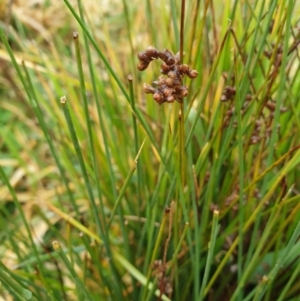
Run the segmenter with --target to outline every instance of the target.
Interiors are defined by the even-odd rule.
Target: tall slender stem
[[[179,151],[179,165],[181,180],[182,185],[184,188],[185,182],[185,153],[184,155],[185,149],[185,144],[184,115],[184,101],[182,97],[180,104],[179,119],[180,126],[179,133],[180,140],[179,145],[180,150]],[[184,34],[184,26],[185,4],[185,0],[182,0],[181,7],[181,12],[180,33],[180,61],[182,64],[183,60],[183,56]]]
[[[185,7],[185,0],[182,0],[181,9],[181,15],[180,32],[180,60],[182,63],[183,59],[183,53],[184,37],[184,23]]]

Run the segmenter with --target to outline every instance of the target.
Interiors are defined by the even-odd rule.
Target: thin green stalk
[[[112,168],[112,163],[110,151],[108,143],[107,133],[105,127],[102,114],[102,109],[100,103],[99,94],[97,89],[97,85],[98,86],[102,87],[102,83],[96,81],[96,78],[94,69],[94,65],[92,59],[91,52],[86,33],[85,32],[84,37],[85,46],[87,55],[93,90],[93,96],[94,94],[97,110],[97,112],[100,124],[100,128],[102,135],[104,147],[105,149],[106,159],[108,163],[109,175],[110,180],[111,184],[111,189],[114,199],[117,198],[116,183],[115,177]],[[100,181],[98,181],[99,177],[99,172],[98,167],[95,170],[95,175],[100,202],[101,214],[103,218],[105,216],[104,211],[104,207],[102,197],[102,192],[100,186]],[[78,3],[81,21],[85,24],[83,10],[81,1],[79,0]],[[103,227],[105,231],[107,231],[106,227],[106,223],[103,223]],[[108,248],[107,242],[105,247]],[[108,233],[105,234],[108,235]]]
[[[107,137],[106,137],[102,114],[96,80],[93,61],[90,48],[87,37],[85,34],[83,36],[86,50],[89,68],[93,91],[95,99],[100,126],[101,131],[107,159],[109,171],[113,194],[115,199],[116,193],[115,184],[115,180],[111,166],[111,162],[110,153],[107,142]],[[112,255],[108,231],[108,227],[105,221],[105,213],[102,195],[102,191],[100,185],[100,171],[98,165],[97,158],[95,152],[93,152],[93,156],[94,170],[96,183],[100,206],[101,218],[104,223],[100,224],[102,227],[102,239],[108,256],[110,259]],[[113,283],[118,282],[118,274],[112,260],[109,261],[109,262],[113,275],[114,279]],[[81,0],[78,0],[78,5],[81,19],[85,24],[84,14]],[[120,298],[122,294],[119,286],[115,285],[117,286],[113,289],[111,286],[111,291],[119,297],[116,298]],[[101,268],[98,260],[96,262],[100,276],[102,273],[102,268]]]
[[[236,289],[232,296],[230,300],[233,301],[239,294],[239,292],[243,287],[246,282],[246,281],[251,273],[254,269],[257,264],[259,255],[261,252],[269,235],[274,228],[275,225],[278,221],[278,215],[279,215],[281,211],[279,207],[277,206],[281,200],[281,196],[279,196],[276,201],[275,205],[272,208],[272,210],[269,218],[261,238],[260,238],[259,242],[256,246],[255,251],[250,261],[244,271]],[[243,231],[244,233],[244,228]]]
[[[185,150],[185,136],[184,117],[184,106],[183,99],[181,103],[180,102],[179,121],[179,167],[182,185],[185,186],[185,169],[186,165]]]
[[[57,241],[54,241],[53,243],[53,247],[55,251],[59,256],[64,263],[67,269],[68,269],[76,284],[78,293],[79,293],[79,297],[78,295],[79,300],[86,300],[93,301],[90,296],[85,286],[82,282],[78,276],[71,263],[67,257],[65,253],[62,249],[60,245]]]
[[[35,243],[33,239],[33,238],[29,224],[26,219],[23,209],[18,199],[15,191],[11,185],[1,165],[0,166],[0,176],[2,179],[4,183],[8,188],[11,195],[13,199],[15,205],[19,212],[21,216],[21,219],[28,235],[31,246],[33,250],[34,256],[36,257],[37,261],[37,266],[44,285],[45,285],[48,294],[51,299],[52,300],[56,300],[51,289],[45,280],[43,276],[43,266],[40,260],[38,251]]]
[[[143,176],[141,168],[141,165],[138,160],[137,165],[137,172],[138,192],[138,210],[137,215],[140,216],[140,210],[142,203],[142,198],[141,194],[143,183]],[[139,139],[138,134],[137,123],[135,114],[133,113],[132,114],[132,119],[134,135],[135,149],[135,154],[137,154],[139,149],[138,144],[139,146]],[[135,100],[133,88],[133,80],[131,75],[129,75],[128,78],[130,94],[131,105],[134,113],[135,113]]]
[[[144,236],[148,233],[147,242],[148,246],[146,250],[143,272],[146,273],[148,268],[151,257],[153,245],[153,241],[155,237],[155,228],[154,224],[157,217],[157,212],[159,209],[159,205],[157,201],[159,198],[159,194],[162,189],[161,184],[166,176],[165,170],[165,166],[162,166],[161,170],[159,173],[156,186],[151,197],[150,201],[147,201],[146,214],[147,221],[144,226],[142,230],[142,234],[139,243],[137,254],[141,256],[142,252],[142,248],[144,241]],[[165,200],[165,206],[169,205],[172,198],[173,197],[177,182],[176,177],[173,177],[172,181],[168,190],[168,194]],[[170,155],[168,160],[167,158],[167,163],[171,157]]]
[[[127,26],[128,36],[131,52],[131,64],[134,69],[134,75],[136,75],[136,70],[134,61],[135,57],[134,46],[133,47],[132,35],[131,31],[132,25],[130,18],[129,12],[128,5],[127,1],[123,0],[122,0],[124,9],[124,13],[126,21]]]
[[[195,301],[199,292],[200,284],[200,267],[201,253],[202,239],[200,233],[200,227],[197,213],[198,209],[197,203],[199,202],[199,198],[200,196],[194,201],[192,203],[193,219],[194,227],[193,231],[193,235],[196,239],[194,248],[190,245],[191,250],[195,249],[194,250],[194,251],[191,255],[191,260],[195,263],[193,264],[192,265],[192,269],[193,273],[192,273],[194,280],[195,285],[194,292],[194,299]],[[192,148],[190,144],[189,149]]]
[[[171,13],[172,21],[173,25],[174,33],[176,44],[177,49],[181,48],[180,47],[179,29],[178,28],[177,21],[176,4],[175,0],[170,0]],[[182,14],[182,11],[181,12]]]
[[[150,291],[153,289],[153,283],[148,281],[146,277],[145,277],[127,261],[124,257],[117,253],[115,253],[114,256],[117,261],[126,269],[127,269],[132,276],[136,279]],[[162,298],[160,298],[164,301],[171,301],[166,295],[162,295]],[[160,296],[160,291],[156,289],[155,294],[156,296]]]
[[[226,32],[221,45],[216,59],[214,63],[205,88],[203,92],[203,94],[199,102],[199,105],[197,109],[196,116],[200,116],[201,113],[203,109],[205,103],[205,99],[206,99],[214,79],[219,62],[222,54],[223,48],[227,39],[229,33],[231,29],[229,28]],[[185,149],[188,146],[192,139],[196,126],[198,122],[198,117],[197,119],[196,117],[191,126],[191,128],[186,140],[185,145]]]
[[[288,55],[290,35],[289,35],[291,23],[292,14],[295,1],[289,0],[288,2],[287,17],[285,27],[287,29],[284,38],[284,43],[283,48],[282,59],[280,69],[280,79],[277,96],[275,97],[277,98],[275,112],[272,129],[270,140],[270,147],[268,150],[267,166],[270,166],[272,164],[274,153],[276,142],[278,139],[277,126],[279,123],[279,119],[280,109],[282,105],[282,97],[286,80],[286,70]]]
[[[124,238],[124,244],[125,252],[127,260],[134,262],[135,262],[135,256],[133,251],[132,253],[132,248],[130,248],[129,243],[129,238],[127,227],[125,227],[125,222],[124,220],[122,207],[120,205],[121,202],[125,193],[126,189],[130,183],[132,177],[137,167],[138,161],[139,156],[144,145],[145,140],[144,140],[137,154],[132,166],[122,187],[114,206],[109,220],[107,225],[108,231],[113,219],[117,208],[119,212],[120,224],[121,231]],[[137,296],[137,291],[135,286],[133,295]],[[133,276],[131,274],[132,280],[134,282]]]
[[[181,98],[179,111],[178,115],[179,123],[179,146],[178,144],[179,150],[178,149],[179,157],[179,163],[178,161],[179,173],[178,171],[179,177],[177,178],[178,184],[178,188],[174,216],[173,221],[174,225],[173,233],[174,231],[174,237],[173,241],[176,246],[179,242],[179,225],[178,221],[180,220],[181,209],[184,209],[185,204],[182,204],[183,208],[179,206],[182,195],[180,193],[181,188],[184,188],[185,184],[186,163],[185,150],[185,127],[184,115],[185,117],[184,107],[185,107],[183,98]],[[184,30],[185,4],[185,0],[182,0],[181,3],[180,31],[180,38],[179,42],[180,50],[180,63],[183,64]],[[174,263],[175,277],[175,287],[179,287],[178,263],[176,262]],[[178,299],[178,295],[179,291],[175,289],[175,298]],[[175,9],[175,6],[172,8]],[[178,38],[178,32],[177,35]]]
[[[80,85],[81,96],[83,103],[85,116],[88,132],[89,141],[90,145],[90,149],[92,153],[92,156],[94,171],[97,177],[97,169],[98,169],[96,156],[93,136],[91,124],[91,120],[89,114],[86,92],[82,62],[80,51],[79,41],[79,37],[77,32],[73,32],[73,39],[75,47],[76,58],[78,71],[79,75]],[[102,232],[99,216],[98,208],[97,208],[92,190],[88,178],[87,173],[85,170],[86,175],[84,175],[91,203],[92,210],[98,233],[101,234]],[[76,150],[78,157],[78,149]],[[96,182],[98,182],[98,178],[96,178]],[[75,131],[72,133],[75,134]],[[83,164],[83,157],[82,162]],[[100,190],[99,186],[98,187]],[[69,126],[70,129],[70,125]]]
[[[181,181],[183,186],[185,186],[185,167],[186,169],[185,160],[186,162],[185,153],[185,126],[184,128],[185,123],[184,116],[185,116],[184,107],[184,101],[182,98],[180,103],[179,120],[179,124],[180,122],[179,129],[179,166],[181,177]],[[181,0],[181,9],[180,30],[180,62],[183,63],[184,39],[184,29],[185,7],[185,0]]]
[[[270,183],[267,192],[257,205],[255,209],[251,215],[245,223],[243,229],[244,234],[249,228],[255,220],[256,217],[259,211],[262,210],[262,206],[267,202],[274,193],[279,184],[286,175],[297,166],[300,162],[300,151],[297,151],[287,164],[282,168],[280,172],[280,176],[275,176],[273,180]],[[222,270],[225,264],[228,260],[230,256],[235,249],[238,243],[239,237],[237,237],[232,243],[229,249],[222,260],[219,264],[214,274],[211,278],[205,290],[205,295],[206,295],[218,276]],[[248,271],[244,270],[243,276],[244,280],[247,279],[250,273],[253,269],[253,267],[249,266],[247,268]],[[240,282],[234,294],[237,294],[237,292],[244,283]],[[276,222],[276,218],[272,218],[272,223]],[[259,247],[261,248],[263,247],[263,243],[260,243]],[[237,296],[232,296],[232,301]],[[269,232],[272,227],[269,227]]]
[[[203,277],[200,291],[197,300],[200,301],[204,299],[204,290],[207,284],[212,262],[213,262],[213,258],[215,247],[216,238],[219,230],[218,219],[219,221],[219,211],[215,210],[213,214],[213,218],[212,225],[211,235],[208,248],[207,258]]]
[[[186,234],[189,227],[189,223],[186,223],[185,225],[178,244],[175,250],[170,261],[167,266],[166,273],[164,274],[168,275],[171,269],[176,262],[177,261],[177,257],[181,248],[182,244]],[[153,282],[153,287],[151,291],[149,291],[147,298],[145,301],[150,301],[152,298],[155,291],[155,288],[157,284],[158,280],[156,277],[155,280]]]
[[[17,241],[14,239],[13,232],[16,231],[16,230],[18,226],[16,225],[15,224],[13,220],[9,224],[7,220],[10,215],[10,214],[6,207],[4,202],[2,200],[0,203],[0,211],[2,215],[1,218],[1,222],[0,226],[2,229],[9,228],[10,228],[10,230],[5,232],[7,233],[8,239],[15,254],[17,256],[18,262],[22,262],[24,259],[22,252],[20,252]],[[9,225],[12,224],[14,225]]]
[[[253,301],[260,301],[262,298],[267,288],[267,285],[273,281],[277,275],[279,271],[284,265],[284,263],[288,260],[290,253],[290,251],[295,244],[300,235],[300,222],[299,220],[287,245],[287,246],[284,251],[279,258],[275,265],[271,271],[268,275],[264,277],[265,281],[262,281],[259,285],[257,289],[256,293],[253,299]]]
[[[24,288],[2,269],[2,268],[0,265],[0,276],[1,282],[5,283],[7,287],[8,288],[12,290],[13,294],[15,294],[22,300],[31,300],[36,299],[32,297],[32,292],[29,290]],[[2,263],[0,264],[1,265],[2,265]]]
[[[79,210],[69,185],[65,169],[64,169],[58,156],[55,150],[55,148],[49,133],[43,114],[42,110],[35,92],[34,86],[33,84],[27,68],[24,61],[23,60],[22,64],[26,77],[26,78],[28,85],[28,89],[31,93],[31,97],[29,96],[28,96],[32,106],[33,106],[34,110],[42,129],[45,137],[50,148],[52,154],[60,171],[62,179],[66,188],[71,203],[75,211],[77,216],[79,216]]]
[[[178,236],[179,234],[179,225],[181,220],[189,221],[189,214],[187,206],[186,207],[187,202],[187,198],[185,193],[184,192],[184,188],[181,182],[181,178],[180,177],[179,172],[176,168],[175,170],[177,177],[177,185],[178,189],[177,191],[178,195],[177,198],[178,202],[176,206],[180,207],[182,211],[181,212],[182,215],[175,225],[178,229]],[[201,260],[201,258],[195,258],[195,255],[193,250],[194,242],[192,238],[193,232],[192,234],[191,228],[187,228],[187,237],[189,248],[190,257],[195,260]],[[179,279],[179,275],[178,270],[176,272],[176,262],[175,265],[175,287],[177,287],[180,285]],[[178,239],[178,237],[177,237],[173,239],[173,243],[177,243]],[[197,237],[197,242],[195,243],[199,243],[199,240],[198,242],[199,237]],[[179,297],[179,291],[177,290],[178,295],[177,300]],[[177,278],[177,284],[178,286],[176,286],[176,276]],[[197,295],[199,291],[199,287],[196,288],[198,289],[197,293]],[[175,209],[175,214],[176,214],[176,210]],[[194,269],[194,266],[191,268]],[[174,232],[175,234],[175,229]],[[195,295],[196,297],[196,292]]]
[[[94,69],[92,59],[90,48],[88,44],[88,41],[86,35],[83,35],[84,38],[85,48],[87,55],[88,62],[90,74],[93,90],[94,96],[96,100],[96,104],[98,113],[99,120],[101,120],[101,111],[99,102],[99,98],[96,86],[96,82]],[[99,200],[100,204],[101,216],[103,218],[105,217],[103,200],[102,197],[102,193],[100,185],[100,181],[98,180],[100,177],[97,159],[94,148],[94,145],[93,148],[93,167],[95,174],[96,183]],[[81,0],[78,0],[78,4],[80,16],[83,21],[85,23],[83,9]],[[106,247],[107,249],[107,243],[105,238],[104,240],[104,236],[107,235],[106,223],[101,224],[103,225],[99,224],[102,226],[102,231],[103,239]],[[101,130],[105,130],[102,128],[101,126]]]
[[[76,12],[74,8],[71,3],[67,0],[63,0],[71,12],[72,14],[80,25],[84,32],[87,36],[97,51],[97,52],[101,58],[108,70],[115,80],[121,90],[123,94],[129,102],[130,100],[129,96],[124,86],[115,72],[104,55],[100,49],[98,44],[97,43],[93,38],[86,25],[79,15]]]
[[[82,235],[82,240],[84,244],[85,251],[87,251],[90,255],[93,263],[97,265],[99,276],[101,277],[101,281],[103,285],[107,287],[113,297],[115,291],[118,290],[118,286],[115,281],[111,281],[111,277],[107,276],[99,259],[101,255],[101,247],[100,249],[98,244],[93,244],[87,235]],[[67,253],[66,250],[65,253]]]
[[[178,255],[184,239],[186,235],[187,231],[189,228],[189,224],[190,223],[186,222],[183,230],[178,244],[175,249],[174,254],[173,252],[172,258],[168,266],[166,273],[168,273],[172,267],[175,262],[176,262],[177,258]]]
[[[148,271],[146,277],[147,280],[145,288],[144,288],[141,300],[144,301],[146,300],[147,292],[148,285],[150,281],[152,268],[153,264],[158,252],[160,245],[161,247],[161,242],[165,228],[165,225],[168,214],[165,211],[160,225],[160,226],[156,241],[152,254],[150,262],[148,266]]]
[[[97,228],[99,234],[101,233],[100,228],[97,206],[94,197],[89,179],[86,168],[84,160],[79,143],[77,136],[71,116],[69,110],[67,103],[66,97],[65,96],[61,98],[61,103],[66,120],[74,147],[80,166],[88,194],[94,217],[94,221],[96,222]]]
[[[283,289],[282,289],[280,294],[277,300],[275,301],[282,301],[286,300],[286,295],[288,291],[292,285],[295,281],[295,279],[297,284],[297,279],[299,279],[300,271],[300,263],[296,264],[296,267],[293,272],[287,283],[285,285]]]
[[[55,161],[61,175],[62,180],[65,186],[72,205],[75,211],[77,216],[79,215],[79,211],[68,183],[65,171],[62,166],[60,159],[56,152],[52,141],[46,126],[39,104],[38,100],[34,96],[34,90],[29,76],[25,67],[25,63],[23,63],[24,69],[27,76],[27,80],[29,84],[29,88],[27,85],[16,60],[11,48],[6,38],[2,29],[0,27],[0,36],[8,52],[11,59],[13,65],[21,81],[28,98],[31,103],[33,107],[36,107],[35,112],[44,134],[51,151],[51,153]],[[35,102],[35,106],[33,104]]]
[[[116,200],[110,216],[110,218],[107,224],[107,228],[109,229],[113,220],[114,217],[117,209],[118,209],[121,202],[125,193],[126,189],[130,183],[132,177],[136,169],[137,161],[135,161],[129,172],[121,189],[117,199]]]
[[[106,67],[114,79],[128,102],[130,105],[130,97],[121,81],[117,75],[100,49],[99,45],[98,44],[92,36],[88,29],[80,17],[75,11],[73,7],[68,0],[64,0],[64,1],[75,18],[80,25],[84,32],[87,36],[95,48],[98,54],[103,61]],[[141,110],[136,109],[135,113],[137,117],[151,141],[153,145],[158,152],[159,156],[160,156],[163,163],[167,166],[167,165],[164,158],[161,154],[157,145],[157,143],[154,136],[140,111]],[[169,172],[168,167],[167,170],[168,174]]]
[[[238,129],[237,130],[238,147],[239,169],[239,238],[240,236],[238,247],[238,283],[241,280],[243,272],[243,242],[244,244],[243,235],[243,228],[245,216],[244,190],[244,155],[242,127],[242,118],[241,114],[242,104],[242,100],[240,97],[240,92],[238,70],[238,63],[236,60],[236,55],[234,55],[234,62],[236,85],[236,92],[235,103]],[[239,300],[242,300],[243,296],[243,291],[241,290],[238,297]]]
[[[196,30],[198,17],[199,16],[200,0],[197,0],[197,2],[196,6],[194,10],[193,20],[192,23],[193,23],[191,32],[190,44],[188,49],[189,53],[188,55],[188,59],[187,61],[189,65],[191,61],[191,60],[193,45],[194,43]]]
[[[157,41],[157,36],[155,28],[153,24],[154,24],[152,15],[152,11],[153,11],[151,6],[151,2],[152,1],[148,0],[146,2],[146,13],[148,24],[148,28],[150,33],[151,39],[153,42],[155,46]]]

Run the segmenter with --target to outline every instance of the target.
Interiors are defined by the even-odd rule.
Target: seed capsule
[[[175,59],[174,55],[170,50],[166,49],[162,50],[164,51],[158,53],[159,58],[160,58],[169,66],[174,65],[175,61]]]
[[[175,64],[178,65],[179,65],[180,61],[180,52],[177,52],[175,55]]]
[[[145,83],[143,85],[143,91],[147,94],[153,94],[157,92],[157,91],[158,90],[153,87]]]
[[[159,58],[158,57],[158,50],[153,46],[148,46],[146,50],[147,55],[153,59]]]
[[[156,92],[153,96],[154,100],[160,104],[160,102],[161,104],[164,98],[161,92],[157,91],[159,92]]]
[[[160,72],[164,74],[167,74],[170,70],[171,68],[172,67],[168,66],[165,62],[161,64],[161,68]]]
[[[162,86],[165,85],[165,80],[164,76],[159,76],[158,82],[158,86]]]
[[[230,86],[226,86],[225,89],[224,88],[226,94],[232,96],[230,95],[234,96],[236,93],[236,89],[235,88]]]
[[[177,73],[175,71],[171,71],[169,72],[168,73],[168,77],[174,79],[177,77]]]
[[[254,136],[256,135],[252,136],[250,140],[250,144],[256,144],[260,141],[260,137],[258,136]]]
[[[268,101],[266,104],[266,106],[269,110],[274,111],[275,111],[276,107],[276,104],[271,101]]]
[[[245,98],[246,101],[251,101],[252,100],[252,96],[249,94],[247,94]]]
[[[188,77],[192,79],[197,77],[198,76],[198,72],[195,70],[190,70],[187,75]]]
[[[142,51],[144,52],[139,52],[137,56],[139,60],[145,62],[149,62],[147,63],[151,62],[152,59],[151,56],[149,56],[146,52]]]
[[[171,95],[166,98],[166,102],[171,103],[175,102],[173,101],[175,100],[173,95]]]
[[[228,97],[228,96],[224,94],[222,94],[220,100],[221,102],[225,102],[229,100],[231,99],[229,98]]]
[[[174,85],[177,86],[181,86],[181,81],[182,81],[181,77],[176,77],[174,80]]]
[[[180,96],[182,97],[186,97],[188,94],[188,90],[186,86],[182,86],[180,90]]]
[[[165,81],[166,85],[169,87],[174,87],[174,80],[171,78],[167,78]]]
[[[183,65],[179,65],[178,68],[179,71],[184,74],[188,74],[188,73],[190,70],[189,66],[185,64],[181,64]]]
[[[144,61],[140,61],[137,66],[137,68],[139,71],[143,71],[143,70],[147,69],[147,68],[149,65],[149,63]]]
[[[173,90],[169,88],[166,87],[162,89],[161,92],[163,93],[164,97],[167,97],[173,94],[172,93]]]

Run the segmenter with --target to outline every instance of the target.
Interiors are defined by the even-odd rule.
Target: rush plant
[[[244,1],[149,1],[123,0],[99,1],[40,1],[34,4],[20,0],[0,5],[0,237],[0,300],[60,300],[207,301],[274,301],[298,301],[300,293],[299,277],[300,191],[300,143],[299,6],[296,0]]]

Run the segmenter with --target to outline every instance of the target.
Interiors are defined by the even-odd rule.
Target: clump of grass
[[[3,72],[0,77],[1,117],[0,161],[1,197],[0,232],[1,236],[0,295],[3,300],[251,300],[297,300],[299,293],[299,235],[300,229],[299,192],[300,134],[299,109],[299,29],[298,8],[295,1],[277,1],[227,2],[221,7],[214,1],[181,1],[153,1],[137,2],[117,1],[98,12],[92,1],[75,3],[65,0],[62,10],[74,23],[61,24],[60,16],[50,16],[57,34],[46,28],[39,18],[18,18],[21,10],[13,4],[10,16],[1,25],[0,58]],[[158,65],[148,63],[161,57],[163,75],[154,87],[143,84],[155,81],[159,73]],[[46,7],[34,8],[45,12],[56,11],[57,3],[49,1]],[[177,56],[167,50],[159,51],[146,45],[154,45],[159,49],[179,49]],[[147,68],[147,72],[137,72],[136,64],[142,69]]]

